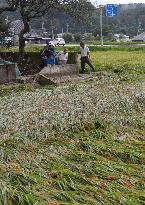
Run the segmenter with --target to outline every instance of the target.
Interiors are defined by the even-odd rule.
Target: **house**
[[[114,39],[115,37],[116,42],[126,42],[130,41],[130,40],[129,36],[122,34],[114,34]]]
[[[45,37],[43,37],[35,33],[36,34],[30,34],[32,35],[26,34],[25,37],[25,41],[30,44],[45,44],[51,40],[51,38]]]
[[[137,41],[141,42],[145,42],[145,32],[144,32],[140,34],[131,39],[131,40],[136,42]]]

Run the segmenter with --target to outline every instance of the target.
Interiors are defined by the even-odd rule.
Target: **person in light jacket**
[[[91,62],[90,59],[90,51],[88,47],[82,42],[80,43],[80,47],[81,61],[81,65],[82,73],[85,73],[85,65],[88,64],[90,66],[91,70],[91,72],[94,72],[95,71],[94,67]]]

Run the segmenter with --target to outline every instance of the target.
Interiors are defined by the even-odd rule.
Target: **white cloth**
[[[88,54],[90,51],[88,47],[83,47],[85,48],[80,47],[81,57],[89,56],[88,55]]]
[[[67,61],[68,59],[68,53],[65,53],[62,51],[58,53],[58,57],[60,61]]]

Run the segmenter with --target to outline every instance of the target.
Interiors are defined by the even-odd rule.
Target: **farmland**
[[[96,72],[89,81],[75,84],[63,85],[56,87],[51,86],[41,87],[28,84],[24,85],[20,85],[0,86],[0,185],[0,204],[5,205],[43,205],[47,204],[54,205],[64,204],[77,205],[81,204],[102,205],[143,205],[145,201],[145,197],[144,193],[145,187],[145,57],[144,49],[140,48],[114,49],[107,48],[106,50],[99,48],[96,51],[92,46],[91,58],[96,68]],[[79,48],[70,48],[70,50],[76,50]]]

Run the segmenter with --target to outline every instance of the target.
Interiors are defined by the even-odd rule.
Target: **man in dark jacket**
[[[45,46],[41,54],[42,61],[43,63],[43,67],[47,66],[49,64],[54,65],[55,63],[56,56],[56,52],[54,48],[54,45],[50,43],[49,44]]]

